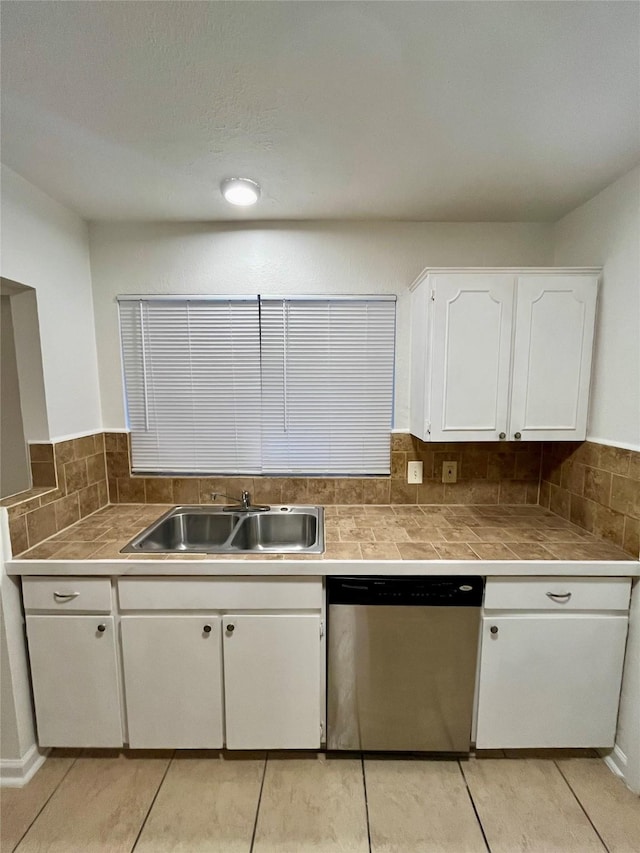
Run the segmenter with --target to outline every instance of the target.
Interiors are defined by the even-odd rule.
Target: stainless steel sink
[[[238,526],[231,541],[231,546],[244,551],[310,551],[317,542],[319,525],[317,515],[310,512],[287,512],[282,514],[271,512],[253,514],[246,518]]]
[[[323,508],[307,506],[276,506],[264,511],[230,512],[221,507],[201,506],[178,506],[168,512],[132,540],[122,549],[122,553],[204,553],[238,555],[245,553],[304,553],[321,554],[324,549],[324,539]]]

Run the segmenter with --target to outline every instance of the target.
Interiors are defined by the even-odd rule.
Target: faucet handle
[[[210,496],[212,501],[214,501],[218,498],[223,498],[237,502],[238,504],[242,503],[243,498],[237,498],[233,496],[228,495],[224,493],[216,492],[212,492]],[[244,492],[243,495],[244,497]]]
[[[247,490],[243,490],[241,498],[237,498],[223,493],[217,492],[211,493],[211,498],[214,502],[219,496],[236,502],[237,506],[224,507],[223,509],[227,511],[266,511],[270,509],[270,506],[252,505],[250,492]]]

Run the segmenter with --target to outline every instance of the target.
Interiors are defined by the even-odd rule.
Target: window
[[[389,474],[389,435],[392,413],[395,333],[395,297],[349,297],[311,298],[119,297],[119,308],[126,408],[131,437],[132,467],[135,473],[243,474]]]

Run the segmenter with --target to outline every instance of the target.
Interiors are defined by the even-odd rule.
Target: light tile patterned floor
[[[552,757],[474,757],[462,761],[359,754],[147,752],[112,753],[56,751],[25,789],[1,789],[0,852],[33,853],[169,853],[395,853],[589,853],[593,851],[636,853],[640,850],[640,803],[597,757],[572,757],[558,752]]]

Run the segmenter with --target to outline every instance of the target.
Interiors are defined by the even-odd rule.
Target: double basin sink
[[[239,555],[251,553],[300,553],[321,554],[324,549],[323,507],[310,506],[276,506],[260,510],[229,510],[222,507],[200,506],[178,506],[168,512],[128,543],[122,553],[202,553]]]

